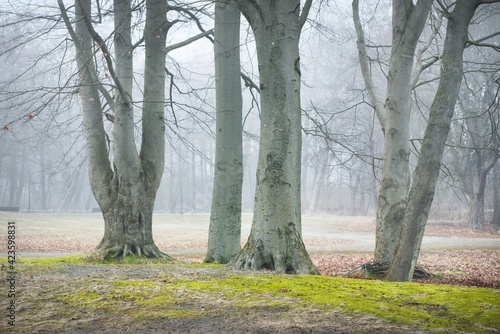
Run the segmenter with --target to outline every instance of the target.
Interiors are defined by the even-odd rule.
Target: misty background
[[[0,31],[0,207],[19,207],[23,211],[91,211],[98,208],[89,184],[73,47],[63,23],[57,20],[58,9],[53,1],[35,1],[28,4],[21,2],[1,4]],[[383,146],[383,134],[366,93],[360,70],[350,1],[316,1],[301,37],[302,106],[303,110],[302,205],[304,213],[328,213],[342,215],[375,215]],[[209,39],[201,39],[167,55],[167,100],[165,104],[167,124],[167,144],[164,175],[157,195],[155,210],[175,213],[210,212],[213,183],[213,162],[215,151],[215,112],[213,46]],[[464,78],[441,169],[440,177],[430,218],[467,220],[469,210],[478,194],[482,171],[488,162],[495,161],[487,172],[484,192],[485,220],[489,222],[495,205],[500,205],[500,178],[499,147],[492,138],[500,133],[499,98],[500,59],[498,50],[470,45],[464,53]],[[251,30],[247,25],[242,28],[241,70],[253,81],[244,81],[244,152],[243,213],[253,211],[259,133],[258,76],[255,48]],[[378,2],[363,1],[360,8],[374,76],[379,93],[384,95],[391,41],[391,1],[383,0]],[[438,83],[439,61],[422,72],[413,94],[411,129],[411,162],[415,165],[428,113]],[[500,7],[485,6],[480,8],[470,28],[471,39],[500,32]],[[436,31],[421,59],[427,60],[439,57],[443,43],[445,26],[433,12],[422,36],[422,44]],[[169,32],[167,45],[182,41],[200,32],[195,21],[180,17],[183,21]],[[200,24],[207,30],[213,27],[213,9],[209,2],[200,2],[204,7],[197,13]],[[109,31],[103,23],[99,32],[105,40],[111,36],[111,18],[104,15],[103,20],[110,20]],[[140,47],[135,53],[134,64],[142,64],[144,55]],[[137,107],[137,144],[140,144],[140,108]],[[105,61],[97,56],[102,78],[106,76]],[[135,84],[138,94],[142,86],[142,78],[137,74]],[[500,45],[500,36],[496,35],[488,42]],[[138,19],[135,26],[140,30],[144,23]],[[107,121],[108,131],[113,123]]]

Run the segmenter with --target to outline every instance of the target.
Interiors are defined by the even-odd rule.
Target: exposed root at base
[[[389,269],[389,263],[379,263],[373,262],[375,263],[367,263],[363,264],[349,272],[343,276],[351,277],[361,275],[366,277],[377,278],[383,278],[387,273]],[[415,267],[413,275],[413,279],[431,278],[436,276],[420,267]]]
[[[204,263],[221,264],[227,264],[231,262],[231,260],[235,258],[235,256],[231,257],[233,258],[228,259],[222,256],[214,256],[210,255],[209,257],[208,254],[202,262]]]
[[[175,259],[167,254],[160,251],[155,244],[137,245],[131,245],[126,243],[124,244],[116,244],[110,245],[108,244],[100,245],[94,250],[93,254],[97,257],[103,262],[106,257],[121,258],[131,255],[142,257],[151,258],[165,259],[169,261],[175,261]]]
[[[259,247],[252,248],[245,248],[232,263],[235,269],[240,270],[272,270],[278,273],[285,274],[320,274],[314,266],[308,256],[306,257],[297,254],[289,255],[284,255],[279,252],[273,253],[263,254],[263,250]]]

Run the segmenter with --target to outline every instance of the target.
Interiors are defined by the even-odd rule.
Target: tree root
[[[261,242],[249,242],[232,263],[235,269],[240,270],[272,270],[278,273],[285,274],[319,274],[319,273],[310,260],[307,253],[303,254],[299,251],[295,253],[285,254],[277,250],[266,250]]]
[[[367,263],[363,264],[349,272],[344,275],[350,277],[355,276],[360,274],[367,277],[376,278],[383,278],[387,273],[389,269],[389,263],[379,263],[373,262],[375,263]],[[430,278],[435,277],[435,275],[427,271],[421,267],[415,267],[413,275],[413,279],[417,279]]]
[[[203,261],[203,263],[223,264],[229,264],[234,257],[233,255],[233,257],[229,259],[220,255],[207,255]]]
[[[129,255],[141,257],[165,259],[169,261],[175,261],[175,259],[167,254],[160,251],[157,246],[153,243],[146,244],[142,245],[138,245],[126,243],[122,244],[112,243],[106,242],[108,243],[101,244],[94,250],[93,254],[103,262],[106,257],[119,258],[123,258]]]

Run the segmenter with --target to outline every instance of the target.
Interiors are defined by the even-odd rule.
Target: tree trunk
[[[191,155],[191,161],[190,165],[191,169],[191,178],[190,176],[191,182],[191,192],[190,197],[192,201],[192,212],[196,214],[197,208],[197,187],[198,183],[196,177],[196,154],[194,150],[192,150]]]
[[[469,218],[468,222],[471,230],[485,230],[485,224],[484,205],[486,186],[488,175],[491,170],[496,164],[499,157],[498,152],[500,145],[498,135],[496,134],[497,128],[493,115],[489,115],[490,126],[491,135],[486,134],[484,130],[489,128],[480,123],[481,116],[477,115],[490,108],[490,101],[494,101],[494,97],[487,98],[491,96],[486,91],[483,97],[482,107],[479,111],[471,112],[472,116],[466,117],[466,122],[475,157],[475,166],[477,177],[477,189],[473,190],[472,200],[470,203]]]
[[[40,209],[42,210],[46,210],[48,209],[47,202],[46,179],[46,159],[44,150],[42,149],[40,152],[40,205]]]
[[[204,262],[227,263],[240,252],[241,228],[241,212],[243,169],[242,136],[242,101],[240,71],[240,50],[239,46],[240,30],[240,12],[236,3],[231,0],[218,0],[215,6],[215,39],[214,43],[216,86],[216,144],[214,178],[207,254]]]
[[[356,199],[359,189],[361,181],[360,179],[361,179],[359,172],[356,174],[356,178],[353,185],[352,181],[353,183],[353,177],[352,172],[349,179],[350,199],[350,211],[352,216],[359,215],[361,211],[361,206],[358,208],[356,205]]]
[[[324,153],[322,158],[320,162],[316,165],[314,178],[313,179],[313,187],[311,196],[312,196],[311,200],[309,204],[308,212],[312,213],[316,213],[318,208],[318,204],[319,204],[322,193],[323,188],[327,179],[328,168],[327,168],[329,157],[327,153]]]
[[[9,198],[9,202],[8,206],[21,206],[21,198],[24,191],[25,186],[26,182],[26,169],[27,159],[22,151],[20,156],[15,155],[13,156],[14,160],[13,168],[12,173],[10,190],[11,190]],[[22,161],[19,167],[19,159]]]
[[[383,125],[384,139],[384,149],[382,169],[382,179],[378,199],[376,230],[375,262],[388,263],[392,260],[401,225],[407,205],[407,198],[410,180],[409,169],[409,130],[411,95],[411,82],[415,50],[426,21],[429,11],[431,1],[419,0],[415,6],[410,0],[393,0],[393,30],[390,66],[388,76],[387,96],[385,106],[387,114]]]
[[[484,219],[484,194],[486,190],[486,181],[488,177],[488,174],[495,165],[498,159],[498,155],[496,153],[488,165],[479,167],[478,178],[478,185],[477,190],[474,196],[471,207],[469,211],[469,229],[476,231],[482,231],[486,228],[486,223]],[[482,159],[477,160],[482,162]]]
[[[96,252],[102,259],[109,255],[115,257],[121,257],[130,254],[143,255],[147,257],[169,257],[159,251],[154,243],[152,233],[152,222],[153,208],[156,192],[156,186],[148,183],[146,177],[134,180],[135,184],[133,187],[120,185],[114,177],[110,185],[111,192],[106,195],[101,192],[95,197],[97,198],[103,213],[105,224],[105,230],[103,238],[96,249]]]
[[[485,229],[485,223],[484,204],[486,185],[487,177],[491,168],[486,170],[482,168],[478,174],[478,187],[473,199],[469,212],[469,228],[475,231],[481,231]]]
[[[18,186],[18,156],[14,154],[12,155],[11,156],[11,161],[8,180],[9,187],[5,187],[7,188],[5,190],[9,189],[8,194],[9,194],[8,199],[7,205],[10,206],[15,206],[16,204],[15,200],[16,200],[17,195],[16,197]]]
[[[111,169],[102,115],[102,109],[99,92],[106,98],[108,94],[100,84],[95,68],[93,43],[97,43],[104,58],[111,62],[111,57],[104,49],[105,45],[99,44],[88,15],[91,11],[91,0],[75,0],[76,15],[74,43],[77,49],[77,61],[80,85],[79,89],[83,110],[83,121],[87,147],[90,183],[94,195],[102,210],[105,224],[104,236],[96,249],[96,254],[102,259],[109,255],[116,256],[125,256],[129,254],[144,255],[148,257],[168,257],[155,246],[152,235],[152,216],[155,197],[163,171],[164,147],[164,67],[166,35],[169,27],[166,17],[166,3],[162,0],[146,0],[145,50],[146,56],[144,77],[143,128],[141,152],[139,157],[135,143],[133,104],[131,100],[132,92],[133,74],[131,32],[131,14],[130,1],[115,0],[114,8],[115,18],[115,73],[110,73],[117,89],[115,101],[107,100],[114,112],[113,147],[113,169]],[[112,63],[108,63],[110,72]]]
[[[260,141],[257,174],[254,216],[250,236],[244,248],[236,259],[235,267],[241,269],[268,269],[283,273],[317,273],[306,251],[301,234],[301,204],[300,200],[301,140],[300,71],[300,60],[298,46],[303,16],[299,18],[300,0],[255,1],[239,0],[240,9],[252,26],[256,41],[261,93],[261,110]]]
[[[491,224],[496,226],[500,226],[500,173],[499,168],[500,170],[500,164],[499,166],[498,163],[493,172],[494,177],[493,178],[493,213],[492,217]]]
[[[64,184],[65,189],[64,193],[57,210],[59,211],[63,211],[67,210],[71,208],[71,204],[75,202],[74,199],[77,193],[80,189],[81,170],[81,166],[79,166],[72,171],[63,174],[65,179]]]
[[[404,216],[403,225],[395,251],[394,257],[385,279],[393,281],[411,281],[416,262],[418,257],[426,223],[434,194],[441,161],[462,78],[463,72],[463,52],[467,39],[468,25],[474,14],[477,5],[476,1],[464,0],[459,0],[449,18],[442,59],[442,70],[439,85],[433,102],[431,106],[429,118],[414,176],[414,182],[409,193],[407,210]]]

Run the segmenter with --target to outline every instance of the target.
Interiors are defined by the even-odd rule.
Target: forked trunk
[[[117,257],[123,257],[129,255],[133,255],[144,256],[154,258],[170,258],[160,251],[154,243],[152,233],[152,224],[153,208],[157,186],[150,184],[146,181],[144,176],[139,176],[139,178],[130,182],[118,182],[114,177],[109,188],[109,192],[105,193],[100,191],[94,192],[102,210],[105,224],[104,236],[94,252],[102,259],[108,256]]]
[[[95,253],[103,260],[107,255],[120,257],[130,254],[143,255],[149,257],[168,257],[155,246],[152,235],[152,220],[155,197],[163,172],[164,148],[164,86],[165,44],[167,32],[170,26],[166,19],[166,2],[162,0],[146,0],[145,47],[144,94],[142,124],[142,139],[140,155],[136,146],[133,94],[133,70],[131,32],[131,18],[132,12],[130,0],[114,0],[115,27],[114,44],[114,58],[107,51],[105,43],[95,31],[90,18],[91,8],[91,0],[75,0],[75,30],[73,31],[63,3],[58,1],[66,25],[75,43],[79,80],[79,90],[83,111],[83,124],[86,140],[90,184],[94,195],[102,210],[105,223],[105,233]],[[95,53],[99,53],[106,60],[115,88],[115,95],[114,99],[100,82],[96,70]],[[111,165],[108,148],[109,139],[104,129],[103,118],[103,109],[101,101],[103,96],[113,112],[113,169]]]
[[[467,39],[468,25],[474,14],[477,2],[468,0],[459,0],[449,18],[442,59],[442,68],[440,80],[436,95],[430,109],[428,124],[425,133],[420,154],[414,175],[414,181],[408,197],[408,207],[404,217],[403,224],[396,248],[394,257],[391,263],[386,279],[393,281],[411,281],[413,276],[414,268],[420,252],[421,244],[428,215],[433,199],[443,153],[451,122],[463,74],[463,52]]]

